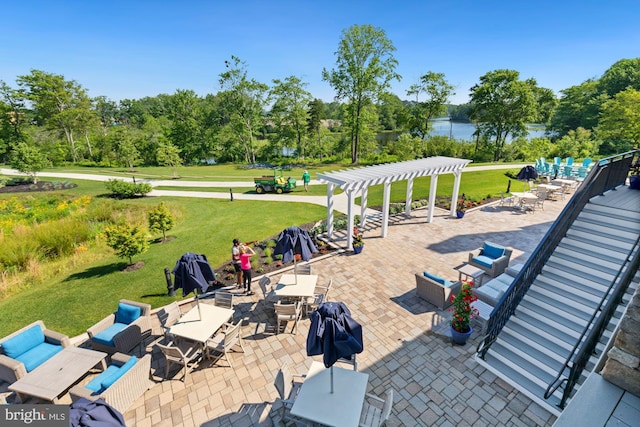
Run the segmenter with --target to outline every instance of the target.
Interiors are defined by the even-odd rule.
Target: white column
[[[407,217],[410,216],[411,210],[412,197],[413,183],[413,178],[409,178],[407,181],[406,195],[405,202],[405,214]]]
[[[346,229],[347,237],[347,245],[346,250],[352,250],[353,237],[352,232],[354,225],[354,207],[355,209],[354,200],[354,194],[353,190],[346,191],[348,202],[347,225],[347,231]]]
[[[438,174],[435,174],[431,176],[430,182],[429,199],[428,215],[427,220],[428,223],[432,222],[434,212],[436,195],[437,190]]]
[[[327,185],[327,234],[328,238],[333,238],[334,214],[334,194],[335,184],[331,183]]]
[[[386,181],[383,185],[383,205],[382,230],[381,235],[383,238],[387,236],[388,230],[389,209],[390,203],[390,189],[391,183]]]
[[[361,218],[360,223],[360,227],[363,229],[366,223],[366,212],[368,201],[368,186],[361,189],[361,211],[360,216]]]
[[[454,181],[452,197],[451,202],[450,214],[451,216],[455,216],[456,212],[456,207],[458,199],[459,189],[461,177],[461,171],[456,171],[458,172],[454,172]]]

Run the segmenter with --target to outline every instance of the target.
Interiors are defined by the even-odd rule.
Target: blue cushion
[[[37,324],[15,336],[3,342],[2,346],[4,354],[11,358],[15,359],[22,354],[37,346],[45,341],[45,337],[40,325]]]
[[[113,337],[128,326],[127,324],[119,323],[115,323],[104,330],[93,336],[93,340],[104,345],[114,346]]]
[[[476,263],[481,265],[487,268],[491,268],[494,260],[492,258],[482,255],[478,255],[480,256],[473,257],[472,260]]]
[[[117,312],[116,313],[116,323],[122,323],[127,325],[139,318],[141,314],[141,310],[140,307],[135,306],[123,303],[119,303]]]
[[[102,388],[106,390],[108,388],[112,385],[119,379],[135,364],[137,359],[136,356],[131,356],[131,358],[116,371],[109,375],[103,378],[101,384]]]
[[[87,384],[84,387],[90,390],[95,394],[100,394],[104,389],[101,384],[104,379],[117,372],[120,368],[115,365],[111,365],[104,371]]]
[[[490,258],[495,259],[500,257],[504,255],[505,251],[505,248],[488,243],[484,243],[482,255],[486,256]]]
[[[453,283],[443,278],[429,273],[425,271],[423,274],[426,277],[436,282],[448,287]]]
[[[64,348],[61,345],[57,345],[44,342],[40,344],[17,357],[15,359],[23,363],[27,372],[30,372]]]

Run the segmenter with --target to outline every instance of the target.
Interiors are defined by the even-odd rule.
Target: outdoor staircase
[[[516,309],[486,354],[484,359],[476,358],[478,362],[555,415],[559,415],[562,410],[559,406],[563,390],[561,386],[549,399],[544,399],[545,390],[555,379],[599,304],[607,289],[623,264],[640,233],[640,192],[622,187],[603,196],[596,196],[587,203],[556,248]],[[634,280],[620,303],[586,368],[573,391],[573,395],[596,365],[604,351],[640,279],[640,274],[636,273]],[[629,197],[636,199],[629,202]]]

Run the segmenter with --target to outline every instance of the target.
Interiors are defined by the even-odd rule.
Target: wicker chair
[[[148,304],[122,299],[119,304],[117,311],[111,314],[87,330],[93,349],[111,354],[118,352],[127,354],[135,347],[144,343],[146,338],[151,337],[151,321],[150,316],[151,306]],[[122,305],[136,307],[140,308],[140,316],[128,323],[118,322],[120,316]]]
[[[132,367],[110,386],[98,394],[96,394],[82,385],[77,385],[70,389],[69,394],[74,402],[80,398],[85,398],[91,401],[102,399],[119,411],[123,413],[145,392],[153,386],[153,382],[150,379],[151,354],[147,354],[136,362]],[[124,365],[132,356],[117,353],[112,355],[111,360],[113,365],[120,366]]]

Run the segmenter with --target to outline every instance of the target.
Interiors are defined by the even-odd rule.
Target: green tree
[[[119,126],[111,131],[110,136],[113,142],[113,146],[119,163],[128,167],[129,167],[130,172],[134,172],[134,168],[137,164],[139,160],[139,154],[134,141],[134,135],[135,131],[125,126]]]
[[[224,129],[221,136],[231,144],[238,143],[244,151],[245,163],[255,163],[255,134],[263,125],[263,113],[266,103],[266,98],[268,86],[253,79],[249,79],[247,75],[246,64],[237,57],[232,56],[230,61],[226,61],[227,71],[220,74],[219,82],[223,92],[219,93],[224,117]]]
[[[171,213],[163,201],[160,204],[148,211],[147,216],[150,231],[155,232],[162,232],[163,236],[163,241],[166,241],[166,232],[173,228],[175,224],[175,216],[171,214]]]
[[[303,82],[301,79],[295,76],[289,76],[283,80],[275,79],[271,88],[270,93],[271,98],[274,102],[271,111],[271,116],[276,127],[277,138],[281,140],[290,147],[292,146],[296,147],[298,157],[304,158],[306,154],[307,126],[309,115],[307,107],[313,97],[305,88],[308,84]]]
[[[536,86],[535,80],[531,79],[524,81],[519,80],[519,73],[514,70],[501,69],[487,73],[480,78],[480,83],[475,85],[471,89],[471,102],[473,106],[470,112],[470,118],[477,122],[479,136],[484,138],[492,144],[494,162],[499,160],[504,145],[509,135],[516,137],[525,136],[527,132],[527,123],[532,122],[537,118],[538,112],[534,90]]]
[[[376,107],[378,112],[379,120],[379,126],[384,130],[396,130],[406,122],[406,108],[403,103],[397,95],[388,92],[383,94],[379,97],[379,101]]]
[[[105,228],[104,233],[107,245],[115,251],[117,256],[128,259],[130,265],[133,263],[132,258],[147,251],[149,247],[149,243],[147,238],[147,234],[144,229],[138,226],[133,226],[127,222],[123,224],[110,226]]]
[[[616,96],[617,94],[630,88],[640,91],[640,58],[634,58],[632,59],[622,59],[613,64],[602,76],[598,82],[600,91],[605,94],[610,98]]]
[[[419,83],[413,84],[406,92],[408,96],[415,96],[415,102],[410,109],[409,130],[411,134],[416,135],[424,140],[430,131],[430,121],[435,118],[441,116],[446,113],[446,104],[451,96],[455,94],[454,87],[446,81],[444,73],[437,73],[431,71],[420,77]],[[420,102],[420,95],[425,95],[426,99]]]
[[[46,157],[37,147],[30,145],[25,142],[20,142],[15,147],[12,155],[11,166],[21,172],[26,174],[31,177],[33,184],[37,183],[37,173],[49,165],[49,163]]]
[[[157,163],[162,166],[168,166],[172,168],[173,176],[174,179],[178,178],[177,171],[177,167],[182,164],[182,160],[180,156],[180,149],[176,147],[169,142],[159,144],[156,153]]]
[[[366,125],[362,121],[365,107],[373,102],[390,86],[390,82],[395,79],[400,80],[401,76],[394,71],[398,63],[393,54],[395,48],[382,29],[365,24],[352,26],[343,32],[336,54],[336,68],[329,71],[323,68],[322,75],[324,80],[329,82],[336,92],[336,100],[346,99],[348,104],[347,112],[350,116],[344,118],[349,124],[349,138],[351,145],[351,163],[357,163],[360,150],[361,137]]]
[[[600,141],[594,137],[592,131],[579,127],[575,130],[570,130],[568,133],[558,140],[546,154],[548,156],[583,158],[597,156],[600,143]]]
[[[52,74],[37,70],[31,70],[30,75],[18,76],[17,81],[18,85],[23,88],[25,97],[32,102],[36,115],[49,128],[57,131],[64,136],[70,147],[71,156],[74,164],[77,160],[77,152],[74,137],[74,132],[83,130],[88,120],[87,115],[95,114],[91,109],[91,102],[85,90],[75,81],[66,81],[62,75]]]
[[[9,154],[15,145],[19,142],[25,141],[26,137],[27,110],[25,106],[25,101],[20,92],[8,86],[5,82],[0,80],[0,154],[5,155]]]
[[[594,129],[598,122],[600,108],[607,98],[606,94],[600,94],[598,81],[593,80],[589,80],[579,85],[570,87],[561,91],[562,95],[548,125],[548,130],[555,132],[560,137],[566,135],[570,130],[574,130],[580,127],[587,129]]]
[[[208,143],[203,125],[203,121],[202,100],[191,90],[178,90],[170,99],[168,103],[168,116],[171,122],[168,138],[174,146],[180,149],[181,156],[185,163],[194,163],[201,159],[207,158],[212,147]]]
[[[405,133],[404,133],[399,136],[397,140],[392,142],[387,145],[387,150],[389,154],[396,156],[397,161],[403,161],[415,159],[421,149],[422,139],[418,137]]]
[[[633,148],[639,148],[640,140],[640,91],[630,88],[618,93],[613,99],[604,103],[602,107],[601,116],[597,128],[597,136],[606,142],[607,149],[610,153],[623,152]]]

